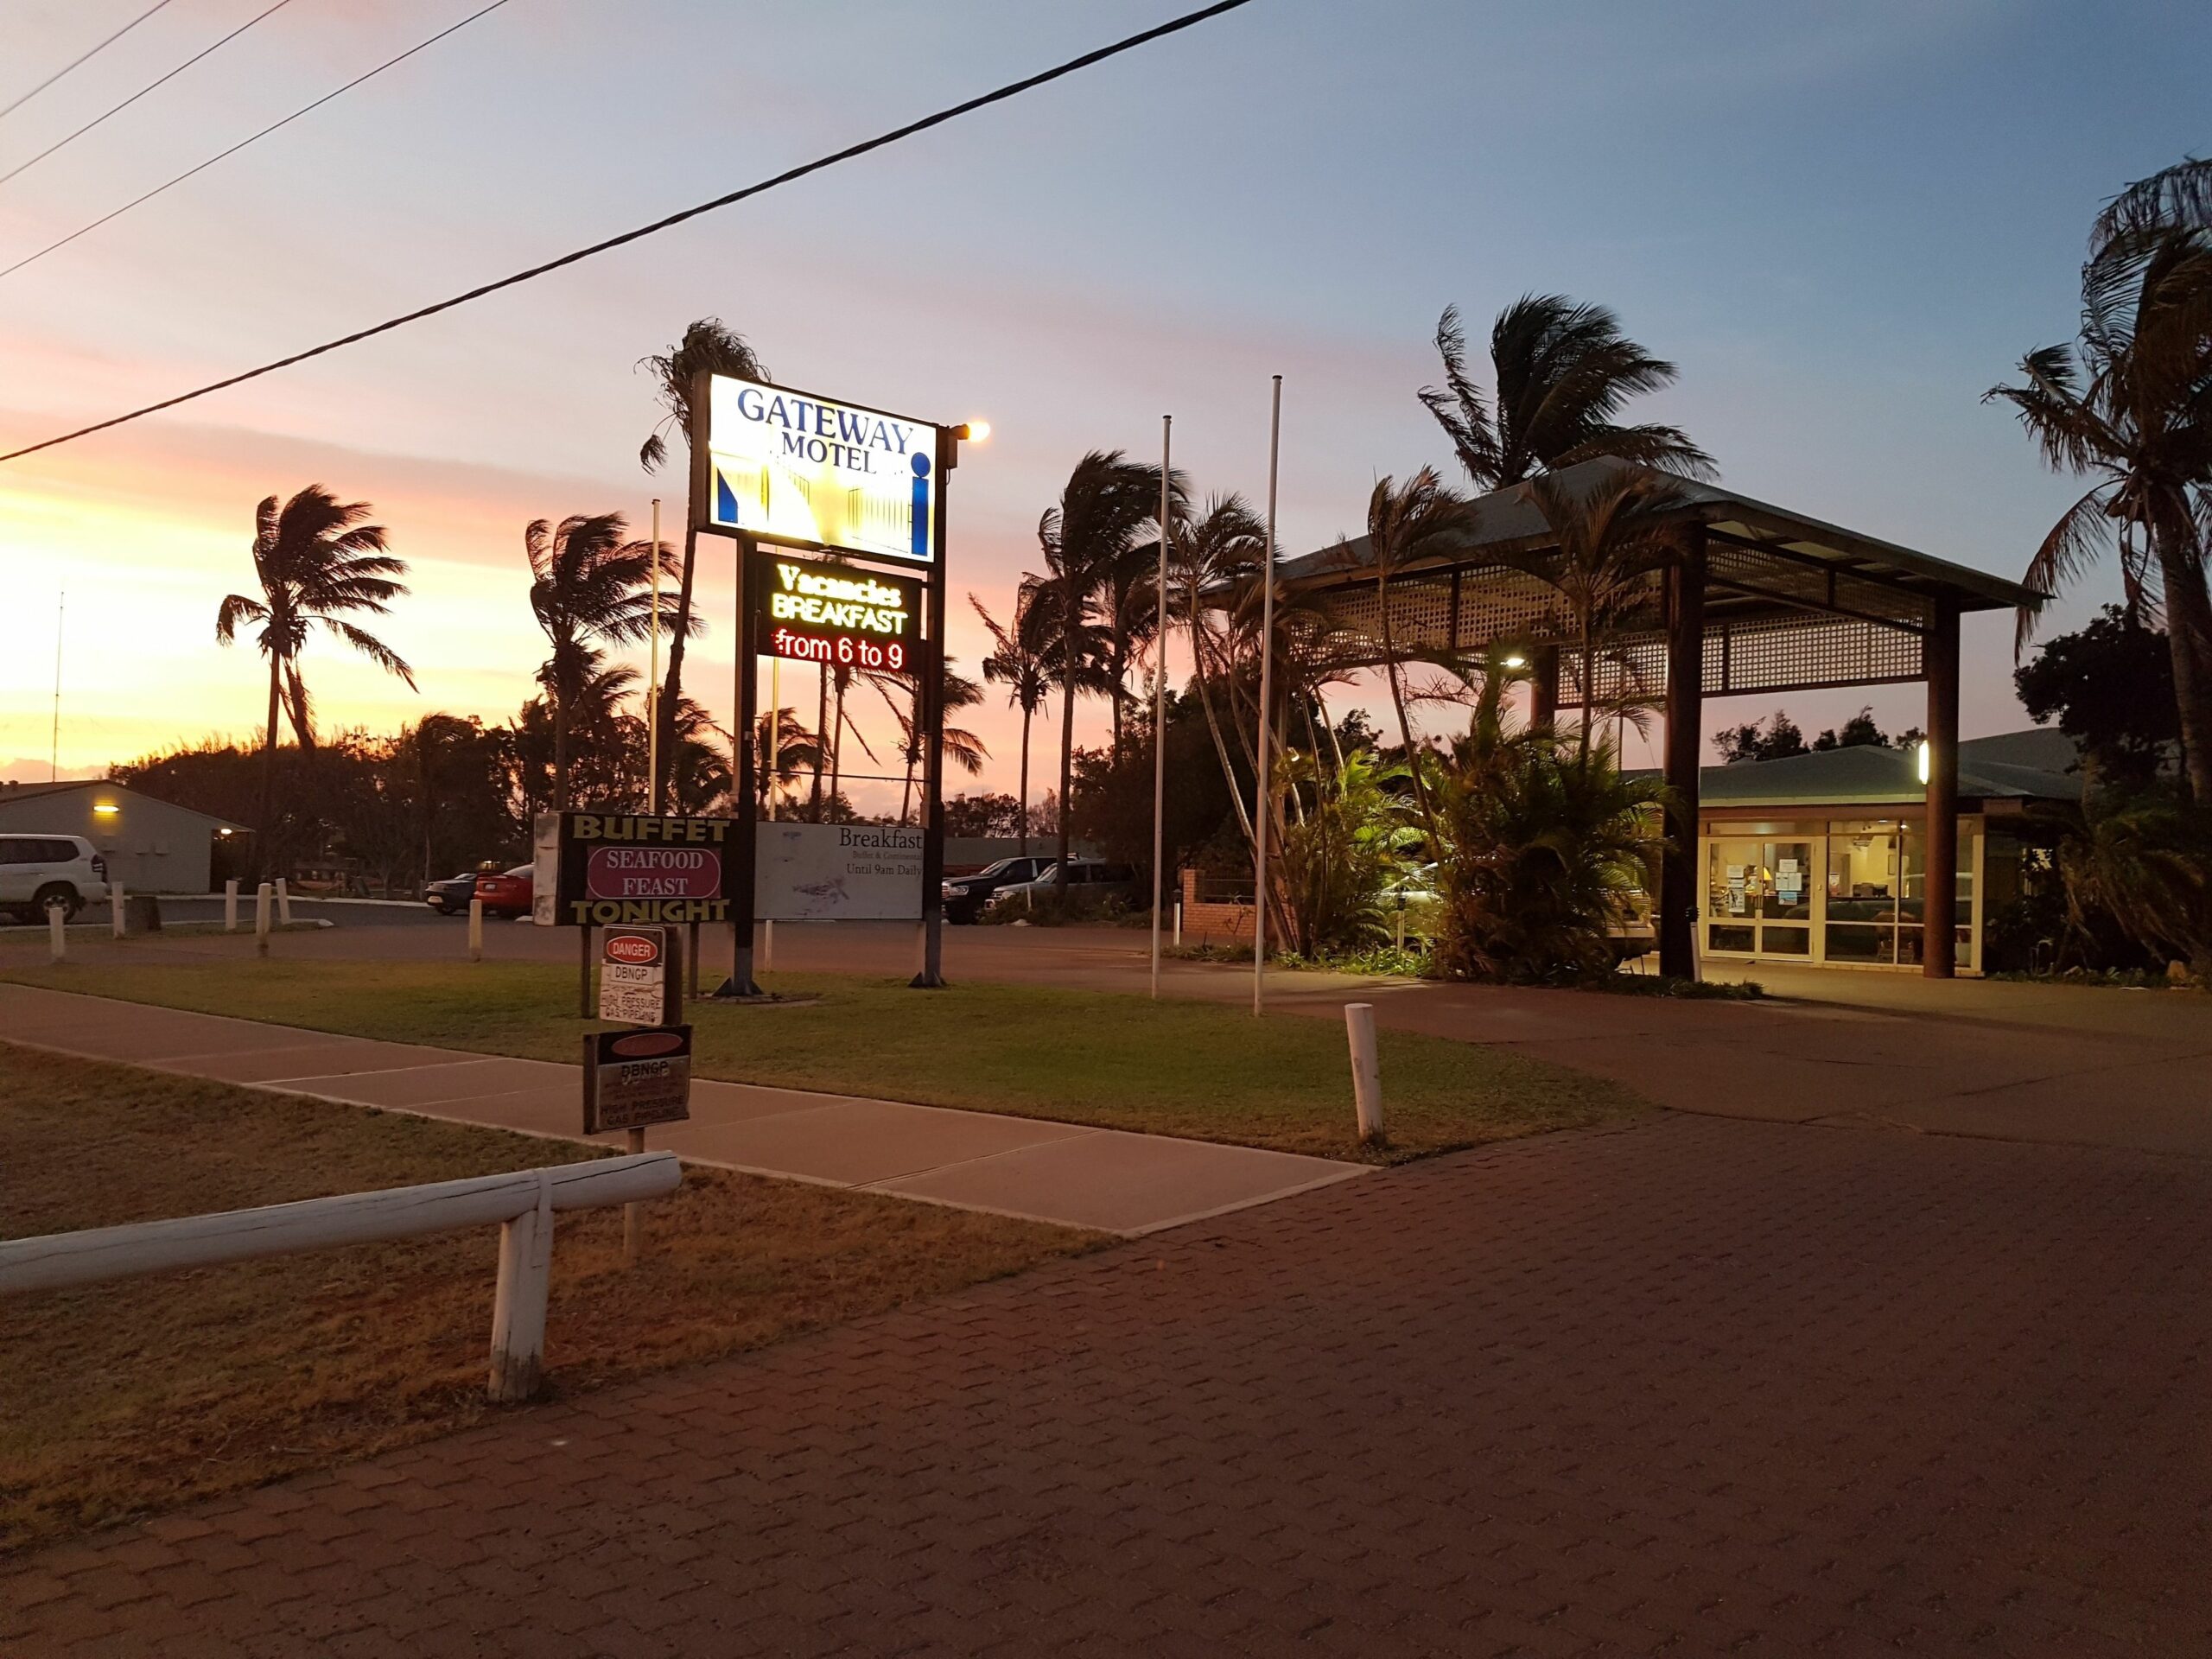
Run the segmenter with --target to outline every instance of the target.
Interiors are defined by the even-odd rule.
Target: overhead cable
[[[1221,0],[1052,67],[739,189],[440,302],[137,410],[0,454],[2,463],[118,426],[397,329],[626,245],[899,141],[1248,4],[1251,0]]]
[[[170,0],[157,0],[155,4],[92,48],[0,109],[0,119],[4,118],[162,10]]]

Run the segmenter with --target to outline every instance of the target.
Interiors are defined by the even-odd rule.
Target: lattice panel
[[[1703,691],[1707,696],[1783,691],[1820,687],[1918,680],[1923,677],[1922,637],[1882,625],[1848,619],[1812,618],[1717,626],[1708,628],[1704,644]],[[1594,677],[1599,702],[1664,696],[1667,682],[1666,640],[1660,633],[1617,638],[1599,652]],[[1579,707],[1583,700],[1584,676],[1579,651],[1561,652],[1559,701],[1561,707]]]
[[[1708,543],[1707,556],[1708,580],[1723,594],[1730,588],[1811,607],[1839,610],[1859,617],[1891,620],[1918,628],[1929,620],[1925,599],[1891,585],[1783,556],[1715,540]]]

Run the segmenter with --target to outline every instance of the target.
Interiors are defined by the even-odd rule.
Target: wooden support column
[[[1534,646],[1530,653],[1531,671],[1530,722],[1532,726],[1551,725],[1556,721],[1560,681],[1560,649],[1555,644]]]
[[[1926,790],[1923,933],[1923,969],[1925,977],[1948,979],[1955,973],[1955,914],[1956,897],[1960,622],[1956,606],[1939,600],[1932,610],[1923,645],[1923,666],[1928,692],[1927,728],[1929,761]]]
[[[1657,911],[1660,967],[1663,975],[1689,979],[1696,971],[1694,932],[1700,892],[1698,867],[1701,744],[1706,536],[1701,524],[1684,526],[1682,547],[1666,571],[1667,674],[1664,772],[1669,792]]]

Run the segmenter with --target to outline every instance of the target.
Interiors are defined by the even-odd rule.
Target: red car
[[[474,893],[487,916],[517,918],[530,916],[533,903],[533,866],[525,864],[500,874],[480,874]]]

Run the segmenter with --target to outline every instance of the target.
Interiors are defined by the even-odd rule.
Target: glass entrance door
[[[1708,950],[1716,953],[1808,959],[1813,954],[1813,935],[1821,877],[1821,838],[1782,839],[1717,837],[1708,842],[1707,912]]]

